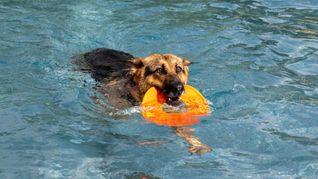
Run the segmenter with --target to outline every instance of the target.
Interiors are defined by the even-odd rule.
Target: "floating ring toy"
[[[209,105],[206,100],[197,89],[189,85],[185,85],[185,89],[184,94],[179,99],[186,105],[180,110],[174,110],[176,111],[166,110],[170,107],[166,104],[167,98],[160,91],[154,87],[150,88],[145,94],[141,105],[142,109],[142,114],[145,119],[150,122],[160,125],[176,127],[179,126],[186,126],[196,124],[200,122],[199,118],[206,115],[210,113]],[[173,108],[179,109],[176,107],[170,106],[173,110]]]

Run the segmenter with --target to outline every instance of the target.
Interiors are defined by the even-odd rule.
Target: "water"
[[[318,0],[297,0],[285,1],[281,0],[215,1],[136,1],[132,2],[106,1],[17,1],[1,0],[0,5],[0,155],[0,178],[137,178],[144,175],[155,177],[171,178],[315,178],[318,173]],[[136,108],[128,109],[124,112],[130,114],[128,119],[116,120],[90,97],[95,95],[94,82],[89,75],[74,71],[70,60],[73,55],[85,52],[98,47],[106,47],[125,51],[137,56],[144,56],[154,53],[172,53],[189,58],[193,63],[190,70],[190,84],[198,88],[213,105],[213,115],[202,118],[202,123],[193,126],[196,136],[213,148],[213,152],[202,156],[190,155],[187,151],[187,144],[169,128],[148,123],[141,117]]]

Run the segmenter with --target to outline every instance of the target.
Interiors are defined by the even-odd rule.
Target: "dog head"
[[[140,91],[141,99],[147,90],[152,87],[156,87],[158,89],[166,96],[168,100],[173,101],[178,100],[184,91],[184,85],[188,82],[189,66],[190,62],[186,59],[184,59],[172,54],[154,54],[144,58],[137,58],[132,60],[133,67],[131,69],[132,79]]]

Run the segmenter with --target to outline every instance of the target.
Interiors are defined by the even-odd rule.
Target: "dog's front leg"
[[[191,153],[195,153],[199,155],[212,151],[212,148],[202,143],[201,142],[197,137],[193,136],[194,129],[189,127],[176,127],[175,129],[177,136],[181,137],[181,138],[185,139],[190,146],[189,147],[189,152]]]

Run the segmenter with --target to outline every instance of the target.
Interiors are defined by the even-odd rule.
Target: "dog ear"
[[[130,70],[129,71],[130,75],[135,75],[139,68],[142,68],[144,66],[143,62],[143,58],[135,58],[129,61],[131,66]]]
[[[134,68],[139,68],[143,67],[144,63],[143,65],[143,58],[135,58],[131,60],[131,62]]]
[[[188,59],[184,58],[183,59],[183,65],[185,66],[189,66],[191,63]]]

